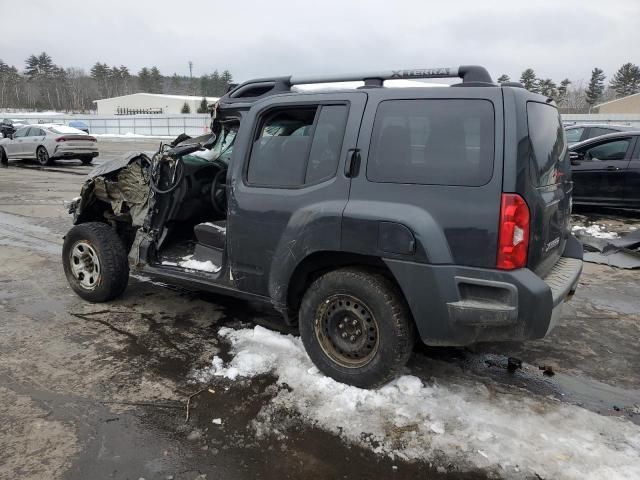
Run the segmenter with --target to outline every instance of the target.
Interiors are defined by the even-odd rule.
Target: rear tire
[[[301,303],[299,329],[304,346],[311,359],[321,372],[340,382],[363,388],[373,388],[384,384],[394,377],[405,365],[411,355],[415,341],[414,325],[408,308],[399,290],[394,283],[380,274],[357,268],[344,268],[327,273],[315,281],[306,292]]]
[[[7,167],[8,165],[8,158],[5,151],[3,147],[0,147],[0,165],[4,167]]]
[[[93,157],[91,156],[86,156],[84,157],[80,157],[80,159],[83,165],[88,165],[92,163],[93,159]]]
[[[41,146],[37,148],[36,153],[36,157],[39,164],[43,166],[46,166],[51,164],[51,160],[47,151],[45,147]]]
[[[104,302],[114,299],[123,293],[127,286],[129,275],[129,268],[126,250],[122,242],[114,230],[107,224],[96,222],[90,222],[74,226],[67,234],[64,240],[62,256],[64,271],[70,286],[81,298],[91,302]]]

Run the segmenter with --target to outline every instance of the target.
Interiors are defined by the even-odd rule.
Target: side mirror
[[[569,158],[572,166],[573,165],[579,165],[583,159],[584,158],[583,154],[574,151],[570,151],[572,152],[569,152]]]

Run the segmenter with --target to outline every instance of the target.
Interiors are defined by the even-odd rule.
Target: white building
[[[99,100],[95,100],[98,115],[120,115],[143,114],[181,114],[185,103],[189,104],[190,113],[196,113],[202,101],[202,97],[178,95],[171,95],[144,93],[136,93],[129,95],[121,96]],[[219,99],[215,97],[206,97],[208,105],[215,103]]]

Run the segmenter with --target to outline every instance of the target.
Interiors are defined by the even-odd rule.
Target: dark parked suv
[[[557,323],[563,302],[574,292],[582,267],[582,247],[570,233],[571,173],[564,130],[552,100],[529,92],[517,84],[497,86],[483,67],[468,67],[386,72],[336,77],[286,77],[252,80],[234,88],[219,100],[212,114],[212,135],[161,147],[153,158],[140,154],[99,166],[90,176],[72,209],[75,225],[64,238],[63,263],[68,282],[81,297],[94,302],[108,301],[125,291],[130,267],[171,283],[272,304],[290,325],[297,323],[307,352],[321,371],[340,381],[363,387],[379,386],[401,369],[410,356],[416,335],[428,345],[463,345],[484,341],[518,341],[545,337]],[[461,77],[463,82],[450,87],[418,88],[385,88],[385,79]],[[293,91],[293,85],[364,79],[363,88],[305,93]]]

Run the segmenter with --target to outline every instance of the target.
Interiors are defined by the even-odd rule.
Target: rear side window
[[[530,144],[530,154],[533,161],[532,184],[539,186],[554,185],[559,179],[559,173],[568,170],[568,157],[567,153],[565,131],[562,125],[559,114],[556,108],[550,105],[536,102],[527,102],[527,113]]]
[[[492,178],[494,150],[494,112],[492,103],[486,100],[456,100],[430,100],[390,100],[381,102],[376,112],[367,167],[367,179],[376,182],[477,186],[486,184]]]
[[[579,142],[581,138],[584,131],[584,128],[580,127],[579,128],[575,128],[567,129],[566,132],[566,136],[567,142],[575,143]]]
[[[262,119],[253,145],[246,178],[250,184],[265,186],[296,187],[319,182],[335,175],[341,151],[348,110],[347,105],[318,105],[310,107],[300,107],[280,108],[266,114]]]

